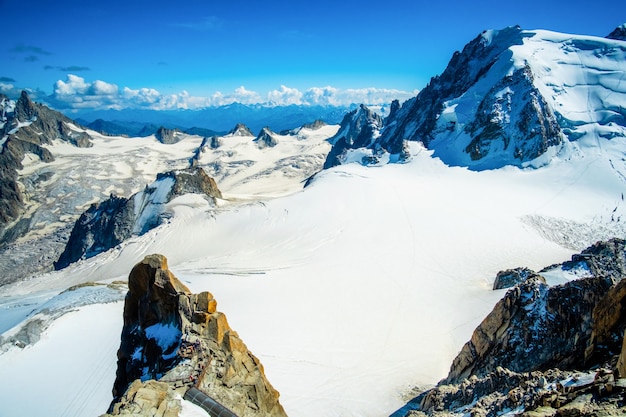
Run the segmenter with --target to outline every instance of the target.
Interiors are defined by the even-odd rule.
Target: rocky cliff
[[[157,409],[163,416],[177,416],[180,405],[177,395],[183,396],[191,387],[196,388],[219,404],[240,417],[281,416],[286,415],[279,401],[279,395],[266,378],[261,363],[247,348],[236,332],[231,329],[224,314],[217,310],[217,303],[209,292],[193,294],[169,271],[165,257],[158,255],[149,255],[132,269],[128,280],[129,289],[124,306],[124,323],[118,355],[118,369],[113,391],[114,399],[106,416],[130,414],[138,416],[153,416]]]
[[[193,167],[187,169],[158,174],[155,182],[148,186],[142,191],[133,195],[129,198],[119,197],[113,195],[108,199],[100,203],[91,205],[89,209],[84,212],[76,222],[64,251],[54,265],[56,269],[61,269],[78,260],[91,257],[114,247],[134,235],[141,235],[161,224],[168,215],[165,205],[176,197],[190,193],[202,194],[210,203],[215,204],[216,198],[223,197],[214,180],[208,176],[202,168]]]
[[[24,195],[18,182],[18,170],[23,169],[22,162],[26,153],[35,154],[42,162],[50,162],[54,160],[52,153],[42,145],[50,144],[54,140],[60,140],[68,142],[77,147],[91,147],[92,143],[89,135],[83,131],[74,130],[70,128],[73,123],[69,118],[40,104],[31,101],[27,93],[23,91],[19,99],[14,104],[4,96],[0,97],[1,108],[0,127],[0,243],[6,243],[20,236],[21,230],[26,227],[22,224],[10,224],[20,216],[27,196]]]
[[[613,410],[618,414],[626,412],[625,392],[626,388],[626,339],[623,334],[626,327],[626,279],[626,240],[613,239],[607,242],[599,242],[560,265],[550,267],[538,274],[522,269],[508,271],[504,275],[516,275],[522,281],[510,289],[478,327],[452,363],[448,376],[437,387],[418,396],[393,416],[436,414],[440,412],[469,412],[473,415],[496,416],[515,409],[517,415],[529,416],[582,415]],[[558,285],[549,286],[540,274],[574,269],[586,272],[586,276]],[[575,407],[579,414],[570,414],[567,407]]]

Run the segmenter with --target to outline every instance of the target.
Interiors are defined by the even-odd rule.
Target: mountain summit
[[[587,36],[576,36],[540,30],[527,31],[517,27],[509,27],[502,30],[485,31],[465,46],[461,53],[456,51],[442,75],[433,77],[427,86],[415,97],[407,101],[387,118],[379,136],[366,147],[376,152],[400,153],[404,140],[420,141],[447,164],[465,166],[477,170],[497,168],[507,165],[520,166],[540,166],[554,157],[568,158],[590,147],[597,147],[605,141],[626,136],[626,112],[622,104],[626,101],[626,87],[622,86],[623,63],[626,59],[626,45],[623,41]],[[620,38],[617,29],[613,38]]]

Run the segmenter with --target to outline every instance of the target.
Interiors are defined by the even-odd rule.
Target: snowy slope
[[[503,293],[489,290],[497,271],[522,265],[537,269],[566,259],[575,251],[607,235],[623,235],[623,180],[599,160],[583,159],[527,171],[512,168],[479,172],[446,166],[420,145],[413,144],[412,163],[371,168],[353,164],[326,170],[305,190],[283,198],[225,206],[218,213],[183,196],[169,204],[176,215],[171,222],[106,253],[56,273],[52,273],[3,288],[3,307],[27,294],[33,308],[67,286],[87,281],[125,279],[133,264],[152,252],[167,255],[172,271],[194,291],[210,290],[250,350],[260,357],[270,381],[281,393],[281,401],[290,416],[378,416],[390,413],[403,404],[401,393],[414,384],[434,384],[447,373],[449,364],[472,331]],[[29,401],[19,383],[0,390],[0,402],[8,414],[53,415],[47,411],[75,408],[77,400],[67,400],[67,392],[78,392],[93,380],[101,381],[96,390],[79,397],[87,410],[105,410],[116,356],[112,352],[109,365],[87,372],[81,364],[63,372],[64,384],[47,385],[53,405]],[[61,324],[120,320],[121,303],[110,305],[107,315],[94,314],[98,307],[84,307],[51,326],[36,345],[0,355],[0,371],[4,381],[42,367],[53,381],[58,368],[49,364],[47,357],[68,355],[59,339],[69,338]],[[73,341],[77,364],[103,359],[102,350],[114,352],[118,344],[120,328],[100,326],[98,338]],[[270,176],[258,181],[259,188],[282,196],[285,187]]]
[[[43,163],[36,155],[27,154],[23,162],[24,168],[19,173],[19,180],[28,195],[24,218],[30,218],[30,231],[13,246],[0,250],[0,283],[10,280],[14,270],[22,265],[38,264],[51,266],[61,253],[74,222],[90,204],[105,200],[113,193],[127,198],[153,182],[157,173],[186,168],[198,150],[202,148],[198,164],[216,179],[219,188],[227,193],[226,199],[261,198],[265,192],[257,178],[273,178],[273,185],[281,184],[283,194],[302,188],[302,182],[321,168],[330,145],[325,141],[336,132],[338,126],[325,126],[318,130],[304,129],[290,135],[278,135],[279,144],[272,148],[261,149],[253,142],[254,138],[228,135],[219,140],[224,144],[219,148],[202,147],[203,137],[184,134],[179,142],[174,145],[161,144],[154,136],[141,138],[109,137],[89,130],[94,145],[89,148],[78,148],[62,141],[55,141],[46,147],[56,158],[52,163]],[[77,131],[83,130],[72,126]]]

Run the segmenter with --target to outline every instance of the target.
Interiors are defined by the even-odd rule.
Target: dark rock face
[[[25,197],[21,193],[18,184],[18,176],[17,171],[22,168],[22,161],[26,153],[32,153],[36,155],[44,162],[50,162],[54,160],[52,153],[41,145],[48,144],[57,139],[69,142],[78,147],[92,147],[91,139],[86,132],[77,132],[69,128],[71,120],[63,115],[44,106],[32,101],[24,90],[15,104],[14,112],[8,113],[5,105],[2,106],[2,121],[4,125],[0,130],[0,139],[6,139],[0,151],[0,241],[9,241],[4,237],[6,224],[17,219],[21,213]],[[6,96],[2,102],[7,103]],[[12,233],[13,239],[18,236]]]
[[[383,123],[382,118],[364,105],[360,105],[359,108],[347,113],[341,123],[340,128],[336,135],[328,140],[333,146],[324,164],[325,169],[341,164],[341,158],[348,149],[366,148],[371,146],[376,135],[382,127]]]
[[[177,130],[168,129],[162,126],[154,133],[157,140],[164,144],[173,144],[178,143],[182,139]]]
[[[612,39],[626,41],[626,24],[622,24],[624,25],[619,26],[608,35],[606,36],[608,39]]]
[[[523,282],[531,276],[536,274],[535,272],[526,267],[522,267],[498,272],[493,286],[493,290],[503,289],[512,287],[518,284]]]
[[[201,194],[214,204],[216,198],[223,197],[214,180],[208,176],[204,170],[198,167],[193,167],[186,170],[174,171],[158,174],[155,182],[143,191],[132,196],[128,199],[111,195],[109,199],[99,204],[93,204],[76,222],[64,251],[54,265],[57,270],[64,268],[80,259],[89,258],[114,247],[134,235],[141,235],[161,224],[164,218],[164,204],[179,196],[190,193]]]
[[[472,140],[465,150],[470,156],[472,160],[478,160],[486,156],[493,149],[499,149],[512,152],[514,157],[521,162],[531,161],[541,155],[551,146],[557,145],[562,142],[560,127],[554,114],[539,91],[533,85],[533,75],[531,69],[527,66],[514,72],[512,76],[507,76],[494,85],[480,103],[476,117],[464,130],[471,135]],[[514,124],[507,122],[511,119],[519,121]]]
[[[312,130],[317,130],[325,126],[327,126],[327,123],[322,120],[320,120],[318,119],[311,123],[307,123],[302,125],[302,128],[304,128]]]
[[[82,258],[89,258],[116,246],[133,235],[135,211],[134,198],[128,199],[111,195],[109,199],[99,204],[92,204],[88,210],[84,212],[76,222],[64,251],[54,265],[55,269],[59,270]]]
[[[259,133],[257,137],[254,140],[257,144],[259,148],[273,147],[278,144],[277,138],[276,140],[275,135],[268,127],[264,127]]]
[[[217,302],[209,292],[193,294],[168,270],[167,261],[162,255],[149,255],[132,269],[128,283],[129,289],[124,306],[124,323],[118,356],[118,367],[113,391],[114,399],[107,415],[155,416],[154,409],[160,410],[165,397],[171,399],[164,408],[177,408],[172,401],[177,393],[182,396],[191,386],[200,391],[240,417],[282,417],[287,416],[279,402],[279,394],[266,379],[261,363],[247,348],[236,332],[231,329],[224,314],[217,311]],[[145,390],[138,398],[137,390]]]
[[[210,139],[210,143],[209,145],[211,149],[218,149],[222,144],[222,139],[219,138],[221,137],[216,136],[212,136]],[[203,143],[204,145],[204,140]]]

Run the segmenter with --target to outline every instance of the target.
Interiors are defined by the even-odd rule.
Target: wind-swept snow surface
[[[175,202],[171,221],[110,251],[62,270],[6,287],[0,305],[26,293],[37,306],[37,295],[87,281],[125,279],[133,265],[149,253],[164,253],[173,272],[194,291],[211,290],[230,324],[264,365],[269,381],[281,392],[281,402],[291,417],[388,415],[404,403],[401,394],[415,384],[433,384],[446,375],[450,362],[503,293],[490,290],[497,271],[520,266],[536,269],[569,259],[572,253],[599,239],[624,235],[624,164],[611,164],[603,157],[554,162],[545,168],[530,170],[511,168],[478,172],[446,166],[420,145],[413,142],[411,163],[367,168],[353,163],[322,172],[305,190],[283,198],[223,206],[218,213],[185,197]],[[27,378],[27,389],[0,389],[0,404],[13,415],[27,402],[30,416],[48,416],[68,405],[67,392],[79,392],[86,384],[98,388],[79,397],[92,409],[107,410],[121,328],[121,305],[111,303],[99,320],[120,320],[119,327],[93,324],[98,336],[80,343],[79,363],[54,371],[49,360],[69,349],[75,335],[56,325],[49,328],[43,340],[22,350],[14,349],[0,356],[1,380],[10,381],[39,369],[52,369],[48,378]],[[80,361],[80,357],[110,361],[98,371]],[[78,320],[98,307],[84,307],[60,320]],[[30,390],[47,390],[48,401],[30,402]],[[272,176],[260,178],[259,188],[271,196]],[[275,184],[276,195],[284,195],[284,186]],[[63,383],[53,382],[57,371]]]

